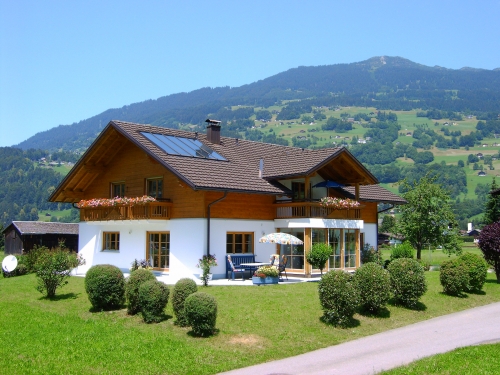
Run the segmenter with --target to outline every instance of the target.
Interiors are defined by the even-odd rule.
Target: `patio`
[[[251,278],[243,280],[241,278],[234,280],[224,278],[222,279],[216,279],[209,281],[209,286],[253,286],[252,280]],[[282,281],[278,282],[278,285],[299,283],[302,282],[316,282],[320,280],[320,275],[314,275],[310,278],[294,276],[289,275],[287,280],[285,276]],[[167,275],[163,274],[155,273],[156,279],[168,285],[174,285],[178,280]],[[80,273],[76,274],[73,274],[73,276],[81,277],[85,277],[85,273]],[[197,285],[202,286],[202,282],[199,278],[195,278]],[[131,273],[124,273],[124,277],[127,278]]]

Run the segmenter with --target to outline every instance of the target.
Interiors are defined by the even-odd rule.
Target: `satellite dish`
[[[7,255],[2,262],[2,269],[6,272],[10,272],[14,271],[17,266],[18,262],[16,257],[13,255]]]

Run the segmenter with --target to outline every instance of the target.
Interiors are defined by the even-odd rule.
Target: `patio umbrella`
[[[321,187],[332,188],[342,187],[345,186],[334,181],[326,180],[325,180],[314,185],[313,188],[317,188]]]
[[[285,233],[271,233],[269,234],[264,236],[259,239],[260,244],[261,243],[269,243],[280,244],[295,245],[299,245],[303,244],[303,241],[296,237],[292,235]]]

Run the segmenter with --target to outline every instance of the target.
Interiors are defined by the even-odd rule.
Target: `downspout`
[[[207,209],[207,256],[211,255],[210,254],[210,218],[211,218],[210,214],[210,210],[212,205],[217,203],[225,199],[227,195],[227,193],[229,192],[225,191],[223,196],[220,198],[208,204]]]

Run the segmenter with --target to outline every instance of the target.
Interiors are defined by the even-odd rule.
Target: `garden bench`
[[[255,255],[252,253],[246,253],[244,254],[230,254],[233,265],[236,270],[249,270],[251,276],[256,269],[258,267],[245,266],[241,266],[241,263],[255,263]],[[234,273],[229,262],[227,255],[226,256],[226,276],[228,276],[229,272]]]

